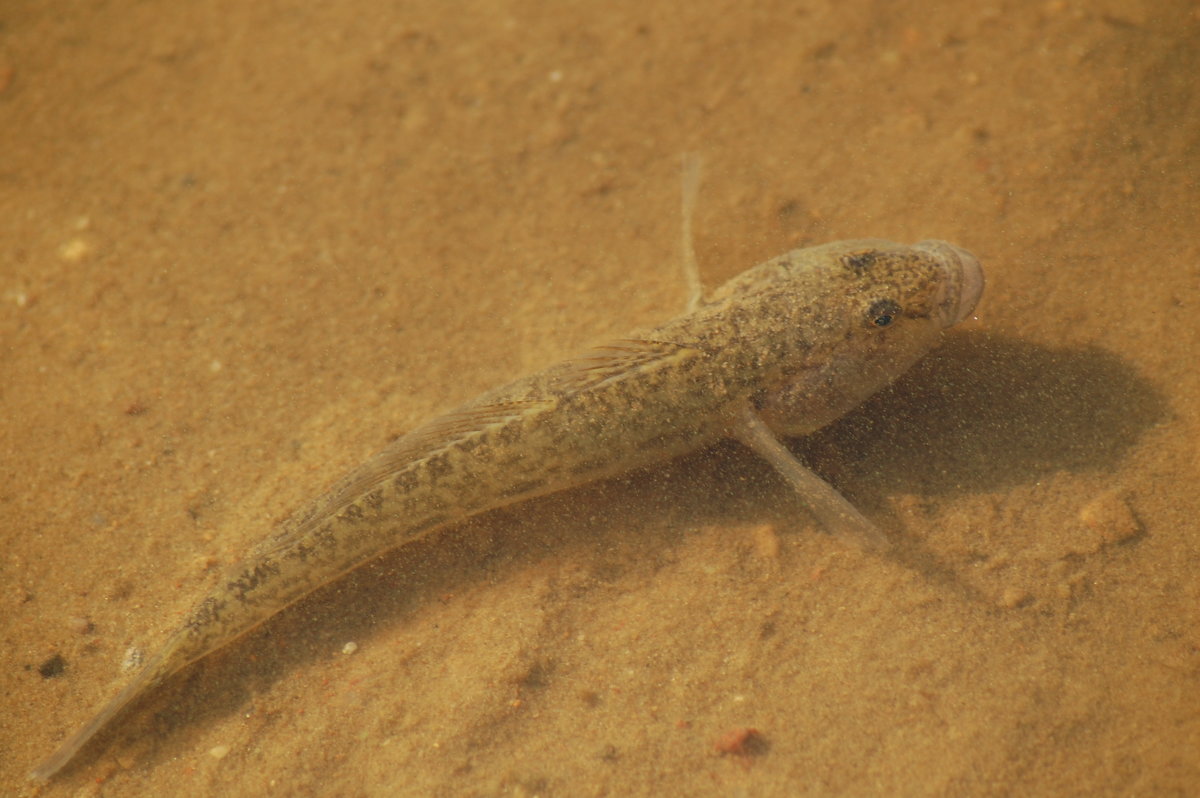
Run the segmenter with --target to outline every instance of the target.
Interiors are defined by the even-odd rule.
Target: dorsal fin
[[[553,390],[574,393],[594,388],[607,381],[628,376],[639,370],[658,368],[669,363],[676,363],[680,360],[703,355],[701,350],[683,344],[647,339],[619,339],[595,347],[583,354],[570,359],[557,368],[551,386]]]
[[[371,490],[412,462],[428,456],[474,433],[481,433],[490,427],[503,425],[514,419],[537,409],[553,404],[553,399],[541,400],[525,400],[515,399],[474,406],[467,406],[434,419],[413,429],[376,454],[345,478],[330,491],[329,500],[318,514],[323,516]]]
[[[678,358],[698,355],[701,351],[674,343],[637,339],[622,339],[601,345],[549,369],[480,397],[476,401],[415,428],[367,463],[368,467],[378,463],[384,472],[393,472],[409,461],[421,458],[460,440],[464,437],[552,407],[560,397],[596,387],[607,381],[633,374],[637,370],[665,364]]]
[[[701,350],[674,343],[640,339],[621,339],[601,345],[539,373],[479,397],[476,401],[415,428],[367,463],[368,467],[378,463],[384,472],[393,471],[409,461],[421,458],[450,445],[473,433],[481,432],[491,427],[500,426],[531,413],[552,408],[561,397],[597,387],[605,382],[631,375],[641,369],[656,368],[679,359],[701,355]]]
[[[441,449],[473,432],[481,432],[490,427],[503,425],[530,412],[547,407],[553,403],[553,399],[518,399],[514,398],[480,405],[469,405],[433,419],[415,428],[400,438],[392,445],[379,454],[395,466]]]

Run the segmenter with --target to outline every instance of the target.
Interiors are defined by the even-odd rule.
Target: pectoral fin
[[[889,548],[892,544],[881,531],[831,486],[798,460],[777,438],[752,409],[746,407],[739,416],[733,429],[734,436],[745,445],[767,460],[796,490],[810,511],[829,532],[866,549],[878,551]]]

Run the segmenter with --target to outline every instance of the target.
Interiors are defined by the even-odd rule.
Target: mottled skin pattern
[[[302,597],[378,555],[471,515],[684,454],[730,435],[736,415],[750,407],[778,434],[803,435],[832,421],[904,371],[934,344],[943,328],[961,319],[965,253],[939,241],[904,246],[881,240],[857,240],[792,251],[732,278],[695,311],[487,393],[457,410],[412,431],[341,480],[332,490],[255,548],[196,608],[132,683],[32,775],[48,779],[125,706],[178,670],[242,635]]]

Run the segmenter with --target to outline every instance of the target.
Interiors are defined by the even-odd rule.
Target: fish
[[[907,246],[880,239],[845,240],[788,252],[740,273],[704,298],[689,245],[694,186],[684,191],[684,259],[690,297],[686,312],[660,325],[599,346],[489,392],[408,432],[338,481],[329,491],[286,520],[226,573],[128,684],[29,775],[44,783],[75,761],[79,752],[124,711],[172,675],[239,638],[315,590],[380,555],[480,513],[660,463],[732,437],[764,457],[797,492],[825,529],[868,550],[887,551],[889,538],[789,450],[780,439],[807,435],[835,420],[899,376],[937,343],[945,329],[971,316],[984,288],[979,259],[955,245],[931,239]]]

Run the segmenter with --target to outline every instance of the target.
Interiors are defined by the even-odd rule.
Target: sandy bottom
[[[0,21],[0,794],[34,792],[24,775],[129,678],[128,661],[158,645],[196,599],[277,521],[398,434],[487,388],[678,311],[679,154],[700,152],[706,171],[696,222],[698,256],[710,285],[793,247],[843,238],[947,239],[977,253],[989,280],[978,314],[895,386],[796,449],[902,543],[895,557],[869,556],[823,534],[766,466],[735,445],[479,518],[369,564],[162,687],[45,789],[44,795],[530,796],[645,795],[1176,795],[1200,785],[1200,211],[1200,11],[1187,1],[928,3],[365,2],[64,3],[9,0]]]

